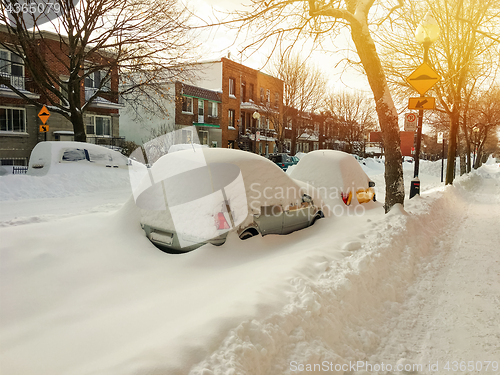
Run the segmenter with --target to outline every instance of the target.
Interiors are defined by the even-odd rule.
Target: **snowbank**
[[[161,253],[148,241],[139,225],[137,208],[131,198],[119,211],[90,213],[42,222],[17,223],[1,228],[0,257],[0,363],[5,374],[41,375],[216,374],[297,374],[293,366],[322,363],[345,364],[351,361],[380,361],[385,359],[380,349],[393,328],[387,323],[401,315],[407,290],[436,250],[439,235],[450,231],[469,202],[476,202],[490,211],[500,195],[500,167],[489,165],[457,180],[456,186],[430,190],[385,215],[381,207],[368,209],[363,213],[347,212],[344,216],[320,220],[313,227],[285,236],[256,237],[244,242],[231,236],[223,247],[207,245],[187,254],[177,255]],[[38,193],[29,190],[29,184],[3,176],[0,181],[9,192],[24,184],[25,196],[36,197]],[[33,202],[19,200],[15,203],[20,207]],[[32,176],[9,176],[34,181]],[[58,200],[62,206],[71,200],[64,198]],[[77,189],[68,179],[68,189]],[[0,202],[1,207],[10,202]]]

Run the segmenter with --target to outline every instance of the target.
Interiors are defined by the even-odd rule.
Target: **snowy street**
[[[137,214],[123,175],[101,176],[63,179],[64,188],[54,192],[55,177],[1,176],[2,195],[0,203],[0,373],[22,375],[154,375],[175,374],[208,375],[343,374],[347,375],[430,374],[500,374],[500,291],[500,167],[492,162],[444,187],[439,181],[440,163],[423,162],[421,168],[422,194],[385,215],[380,203],[368,202],[365,213],[321,219],[312,227],[284,236],[271,235],[243,241],[232,237],[221,247],[206,245],[185,255],[162,254],[146,238],[137,221]],[[376,184],[378,198],[383,196],[383,165],[368,162],[362,167]],[[404,163],[405,185],[409,185],[414,165]]]

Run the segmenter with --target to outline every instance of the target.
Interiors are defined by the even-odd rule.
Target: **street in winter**
[[[425,188],[420,197],[405,201],[405,207],[396,206],[386,215],[380,202],[370,202],[364,210],[321,219],[314,226],[285,236],[271,235],[243,240],[230,236],[223,246],[206,245],[185,254],[169,254],[158,250],[146,237],[138,222],[127,170],[94,170],[74,165],[75,173],[51,174],[45,176],[13,175],[0,177],[1,200],[1,310],[0,359],[3,374],[292,374],[298,373],[393,374],[498,373],[500,330],[498,323],[500,276],[499,229],[500,221],[500,167],[492,158],[479,169],[458,179],[453,187],[440,184],[440,162],[422,162],[422,184]],[[367,158],[360,165],[376,185],[377,195],[383,200],[383,163]],[[404,163],[405,179],[412,176],[412,163]],[[396,371],[398,364],[403,366],[411,372]]]
[[[302,374],[377,375],[500,375],[500,0],[0,0],[0,375],[289,375]]]

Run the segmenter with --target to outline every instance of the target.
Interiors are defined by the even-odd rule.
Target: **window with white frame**
[[[193,114],[193,98],[191,97],[182,96],[182,112]]]
[[[231,109],[229,109],[228,114],[228,126],[233,127],[235,127],[235,110]]]
[[[0,49],[0,73],[14,76],[23,77],[24,75],[24,63],[22,58],[16,54],[4,49]]]
[[[10,84],[19,89],[24,89],[24,63],[21,57],[7,50],[0,49],[0,79],[6,79],[10,81]]]
[[[271,99],[271,95],[270,90],[267,90],[266,93],[266,102],[269,103],[270,103]]]
[[[278,108],[279,106],[279,93],[275,93],[275,105],[274,103],[275,108]]]
[[[109,116],[90,115],[86,115],[85,119],[87,135],[91,135],[109,137],[112,135],[111,130],[111,117]]]
[[[204,116],[204,100],[200,99],[198,99],[198,115],[200,116]]]
[[[265,91],[263,87],[261,87],[260,90],[260,102],[263,103],[264,103],[265,95]]]
[[[25,109],[20,108],[8,107],[0,107],[0,131],[9,132],[13,132],[26,133],[26,114]]]
[[[218,103],[216,102],[209,101],[208,104],[208,115],[212,117],[217,117],[218,115]]]
[[[229,95],[234,97],[235,95],[235,79],[233,78],[229,78]]]
[[[105,70],[97,70],[87,74],[85,78],[84,83],[86,88],[104,91],[111,91],[111,74],[108,75],[108,72]]]

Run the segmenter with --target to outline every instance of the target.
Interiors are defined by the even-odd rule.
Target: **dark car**
[[[275,153],[269,155],[269,160],[270,160],[276,164],[284,171],[286,171],[290,166],[295,165],[299,162],[299,158],[295,156],[291,156],[285,153]]]

